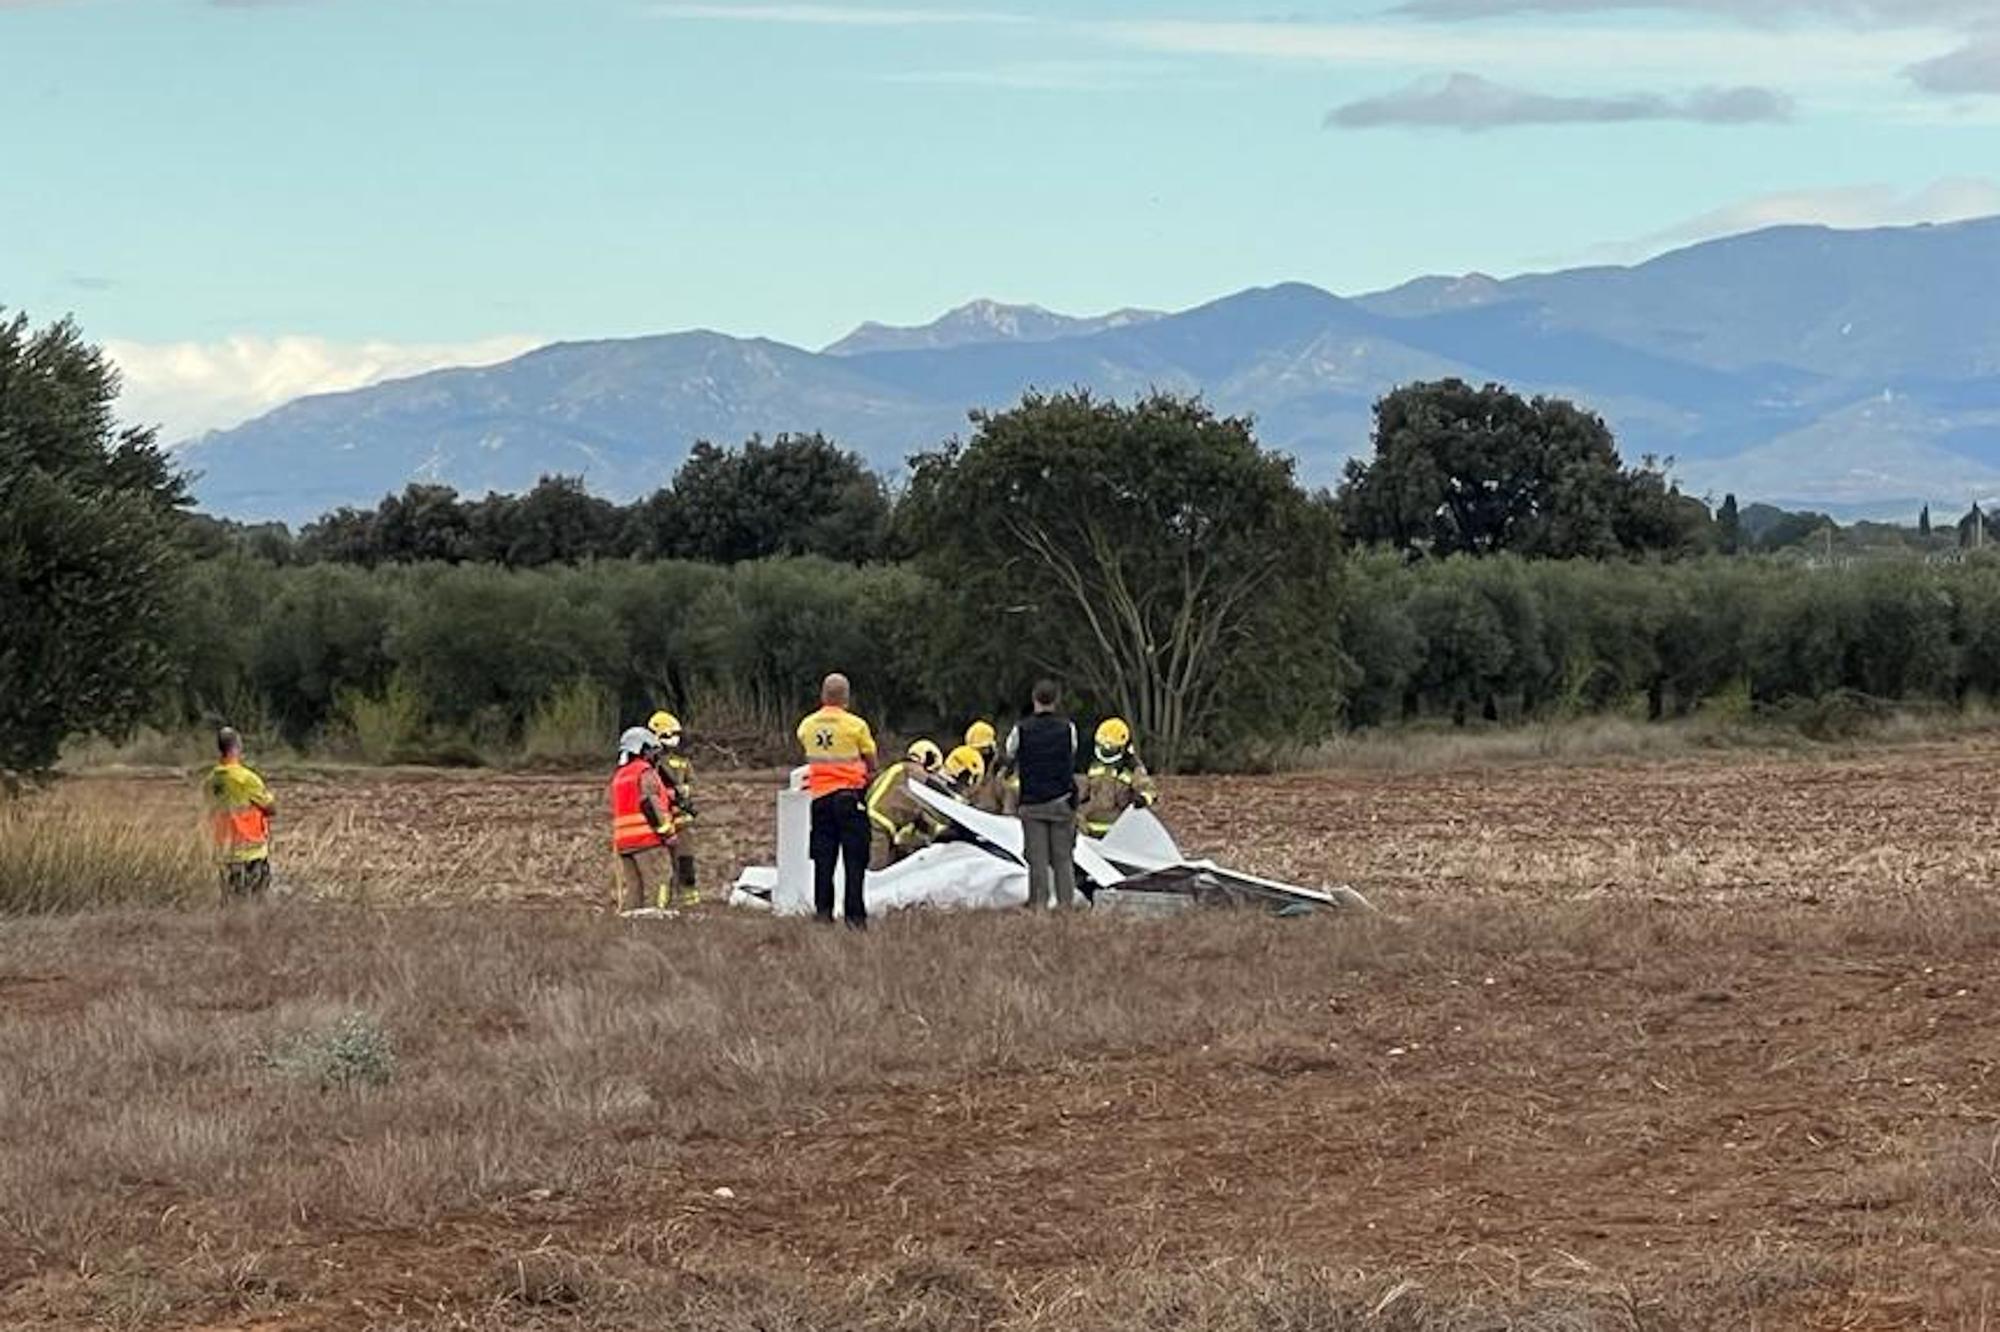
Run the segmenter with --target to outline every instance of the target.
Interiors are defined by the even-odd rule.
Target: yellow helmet
[[[1106,720],[1100,724],[1095,733],[1095,743],[1097,755],[1101,760],[1109,762],[1121,757],[1130,746],[1132,738],[1131,727],[1123,719],[1114,717]]]
[[[938,773],[944,762],[944,754],[936,744],[926,739],[919,739],[908,747],[906,758],[927,773]]]
[[[954,749],[944,762],[943,773],[948,780],[962,789],[967,789],[978,784],[984,778],[986,767],[985,760],[977,748],[968,743]]]
[[[679,744],[683,728],[679,720],[669,712],[662,710],[655,712],[649,720],[648,728],[661,742],[664,746],[673,747]]]
[[[964,737],[964,744],[983,753],[997,749],[998,739],[996,729],[989,721],[977,720],[968,727]]]

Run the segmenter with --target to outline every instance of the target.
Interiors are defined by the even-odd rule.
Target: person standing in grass
[[[243,762],[243,739],[234,728],[224,726],[217,731],[218,761],[203,781],[212,840],[220,866],[225,899],[260,898],[270,885],[269,824],[277,805],[261,776]]]
[[[1043,910],[1049,903],[1052,887],[1057,904],[1066,909],[1073,906],[1076,892],[1074,859],[1077,799],[1075,770],[1078,742],[1075,724],[1059,712],[1060,693],[1055,683],[1044,679],[1033,688],[1032,713],[1017,724],[1006,741],[1006,764],[1019,782],[1018,813],[1022,826],[1029,882],[1029,910]]]
[[[844,872],[844,917],[849,928],[866,929],[865,881],[871,848],[871,822],[863,801],[874,774],[877,748],[868,723],[848,710],[852,687],[844,674],[828,674],[821,689],[822,706],[800,722],[796,733],[804,752],[811,805],[810,852],[814,867],[815,914],[821,923],[833,923],[837,868]]]
[[[657,771],[656,758],[661,746],[652,730],[633,726],[620,735],[618,763],[608,789],[617,876],[616,909],[621,913],[652,907],[664,910],[669,905],[668,892],[677,828],[673,792]]]

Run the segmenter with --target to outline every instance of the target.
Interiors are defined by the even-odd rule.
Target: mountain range
[[[1629,267],[1592,267],[1514,277],[1431,277],[1348,299],[1299,282],[1252,289],[1174,314],[1133,309],[1081,320],[1033,307],[974,302],[918,329],[867,324],[821,351],[703,331],[548,346],[496,366],[442,370],[356,390],[301,398],[245,424],[185,444],[203,505],[228,516],[305,519],[342,503],[367,504],[412,480],[442,481],[469,493],[526,488],[544,473],[580,474],[595,491],[622,499],[660,486],[697,439],[734,443],[755,433],[820,430],[886,468],[963,430],[968,409],[1009,405],[1026,389],[1083,385],[1125,398],[1153,387],[1203,393],[1220,410],[1254,415],[1262,441],[1297,454],[1306,480],[1331,483],[1343,458],[1367,450],[1371,405],[1385,390],[1411,380],[1451,376],[1573,398],[1606,416],[1627,457],[1668,456],[1690,490],[1884,517],[2000,495],[2000,217],[1954,224],[1852,231],[1794,225],[1708,242]]]

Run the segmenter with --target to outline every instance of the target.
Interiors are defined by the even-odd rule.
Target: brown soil
[[[109,1257],[80,1273],[0,1232],[0,1323],[57,1326],[107,1322],[239,1328],[662,1325],[698,1291],[717,1326],[805,1326],[721,1300],[727,1282],[778,1283],[833,1325],[1175,1326],[1134,1274],[1203,1273],[1247,1289],[1255,1264],[1317,1274],[1305,1289],[1364,1291],[1385,1319],[1424,1290],[1437,1327],[1984,1327],[2000,1295],[1999,911],[1982,900],[2000,864],[1990,742],[1845,756],[1384,776],[1326,774],[1171,782],[1163,812],[1191,848],[1270,875],[1352,884],[1410,924],[1380,935],[1397,962],[1259,973],[1240,935],[1214,940],[1197,924],[1150,927],[1162,976],[1231,974],[1267,1018],[1186,1047],[1157,1042],[912,1074],[687,1135],[608,1182],[575,1192],[527,1190],[404,1228],[300,1224],[258,1243],[231,1234],[226,1193],[198,1201],[199,1227],[168,1227],[135,1255],[138,1269],[192,1271],[202,1232],[253,1259],[234,1275],[204,1266],[195,1296],[119,1306]],[[591,780],[416,775],[298,778],[279,784],[294,886],[347,898],[584,907],[600,898],[599,793]],[[769,852],[768,774],[709,782],[702,835],[712,885]],[[61,1025],[117,984],[94,965],[7,971],[0,961],[0,1022]],[[708,908],[696,924],[755,967],[784,967],[789,928]],[[1363,1326],[1262,1305],[1241,1327]],[[111,800],[178,800],[163,779],[103,783]],[[1035,941],[995,923],[999,955],[1031,957]],[[1268,930],[1345,930],[1340,921],[1272,922]]]

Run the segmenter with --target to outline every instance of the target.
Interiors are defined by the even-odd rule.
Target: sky
[[[2000,213],[2000,0],[707,0],[0,0],[0,304],[40,321],[71,314],[124,368],[128,417],[158,422],[169,440],[244,419],[293,396],[451,364],[496,361],[543,342],[704,328],[819,347],[864,320],[918,324],[977,296],[1088,314],[1124,306],[1182,308],[1250,286],[1298,279],[1351,295],[1433,272],[1496,273],[1638,259],[1684,243],[1782,221],[1881,226]]]

